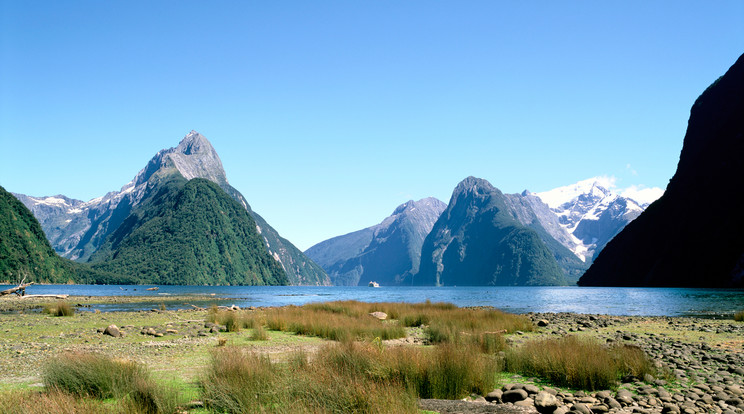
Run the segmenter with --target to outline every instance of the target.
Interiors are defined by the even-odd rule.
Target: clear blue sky
[[[37,196],[62,194],[85,201],[125,185],[158,150],[174,146],[193,128],[208,137],[220,155],[230,181],[279,232],[302,249],[327,238],[376,224],[406,200],[434,196],[447,202],[455,185],[469,174],[486,179],[505,192],[542,191],[599,175],[616,176],[618,186],[665,187],[675,170],[691,106],[697,96],[744,52],[744,2],[740,1],[261,1],[125,1],[0,1],[0,184],[10,191]]]

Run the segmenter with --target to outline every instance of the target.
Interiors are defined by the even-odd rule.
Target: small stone
[[[515,406],[524,407],[534,407],[534,402],[531,398],[527,398],[527,399],[515,402],[514,404]]]
[[[678,414],[680,413],[680,409],[677,405],[673,404],[664,404],[664,405],[661,412],[663,414]]]
[[[582,414],[592,414],[592,412],[587,405],[586,405],[582,403],[577,403],[573,405],[572,410],[578,412]]]

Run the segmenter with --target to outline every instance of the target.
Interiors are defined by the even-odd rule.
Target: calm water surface
[[[568,312],[618,315],[731,317],[735,312],[744,309],[744,290],[714,289],[645,288],[531,287],[386,287],[374,288],[364,287],[234,286],[160,286],[158,291],[144,290],[153,285],[125,286],[99,285],[34,285],[26,289],[27,294],[62,294],[92,296],[116,296],[131,295],[152,297],[152,301],[138,304],[112,304],[93,307],[104,311],[149,309],[158,304],[160,299],[172,295],[212,295],[234,299],[222,304],[234,304],[240,307],[298,305],[314,302],[344,300],[356,300],[368,302],[449,302],[461,306],[491,306],[513,313],[542,312]],[[195,305],[204,306],[210,303],[193,301]],[[187,303],[168,308],[190,307]],[[0,286],[0,290],[10,287]]]

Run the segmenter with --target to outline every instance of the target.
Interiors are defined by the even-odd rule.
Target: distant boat
[[[159,289],[159,287],[151,287],[153,288],[148,288],[145,290],[150,291],[155,291]]]
[[[370,281],[368,285],[368,287],[370,287],[379,288],[380,286],[377,282],[373,281]]]

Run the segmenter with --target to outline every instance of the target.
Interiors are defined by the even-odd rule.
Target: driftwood
[[[151,287],[153,288],[148,288],[145,290],[150,291],[156,291],[160,288],[158,287]]]
[[[24,295],[21,297],[22,299],[31,298],[48,298],[63,299],[67,299],[69,295],[67,294],[37,294],[33,295]]]
[[[0,296],[3,296],[15,293],[16,294],[20,296],[24,296],[26,287],[27,287],[34,284],[34,282],[25,283],[24,285],[23,281],[16,287],[12,288],[1,291],[0,292]]]

